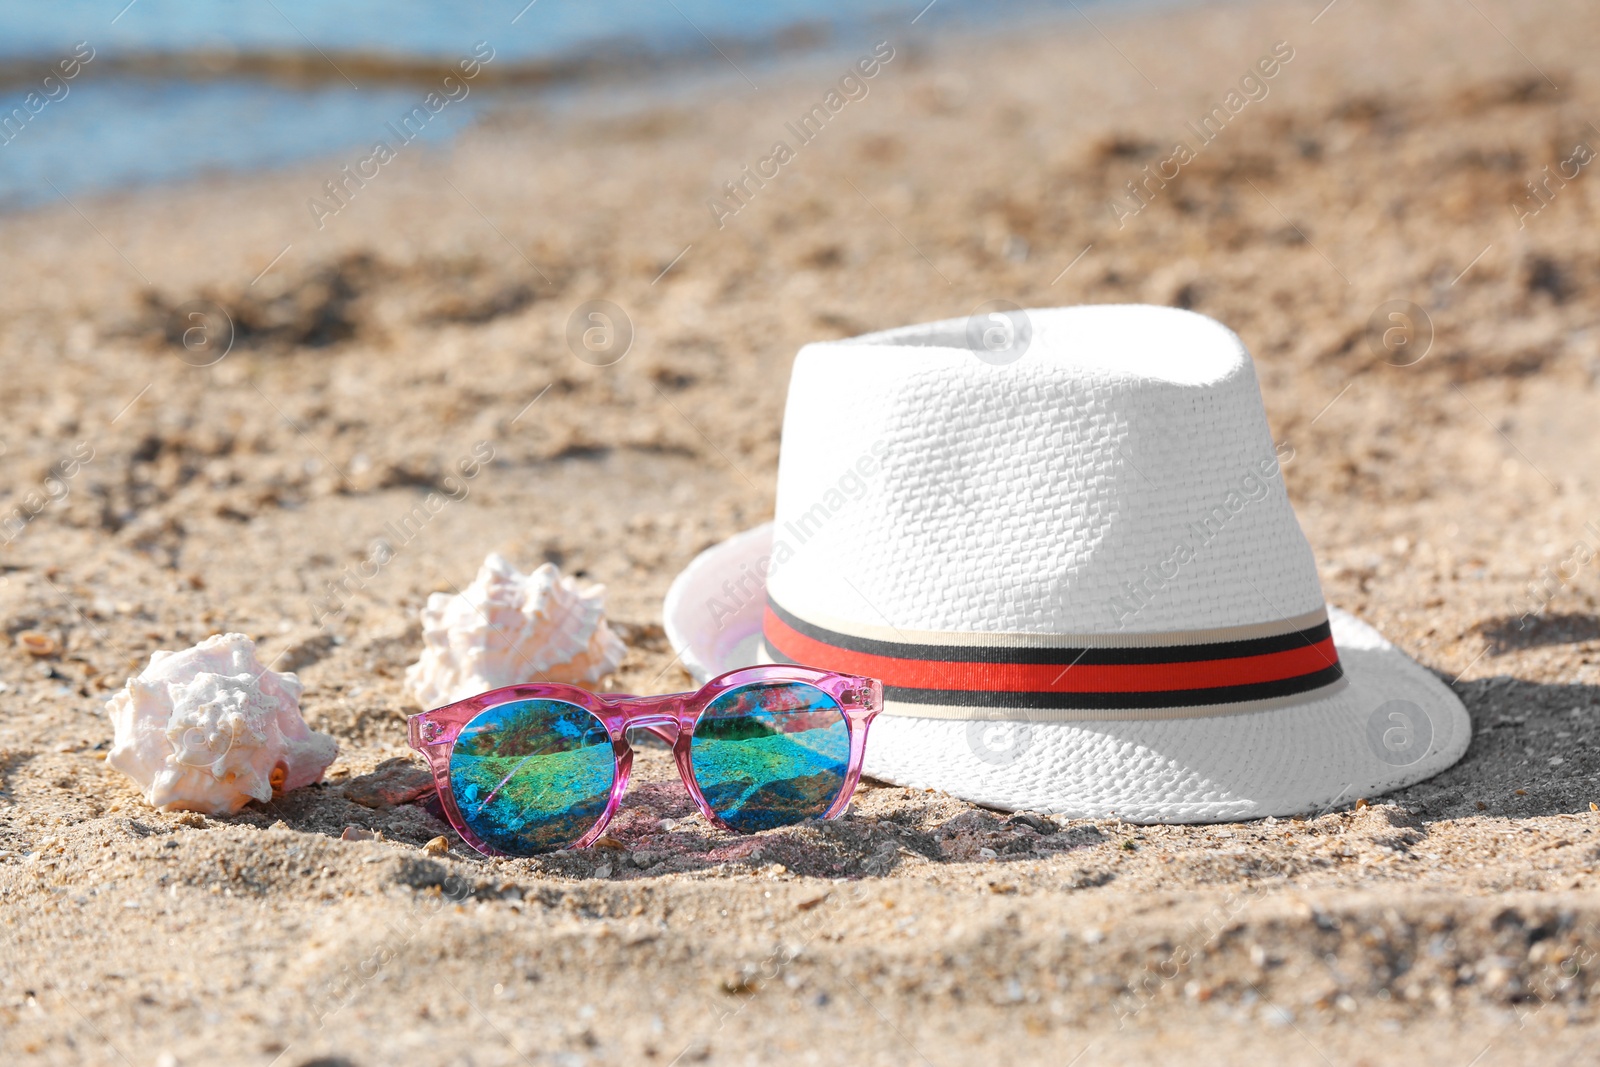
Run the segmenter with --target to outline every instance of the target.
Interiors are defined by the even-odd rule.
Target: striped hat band
[[[1178,718],[1261,710],[1323,697],[1343,683],[1343,673],[1325,609],[1271,623],[1211,630],[1137,634],[1055,635],[1015,633],[930,632],[805,619],[768,598],[762,632],[765,657],[775,662],[795,662],[880,678],[885,686],[886,712],[935,718],[1051,721]]]

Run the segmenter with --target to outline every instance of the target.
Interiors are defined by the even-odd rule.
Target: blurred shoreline
[[[448,56],[414,55],[369,51],[212,48],[192,50],[156,50],[124,52],[101,59],[98,69],[106,76],[148,81],[200,83],[239,80],[287,88],[311,88],[329,85],[426,86],[455,70],[454,60]],[[562,83],[616,81],[700,67],[717,58],[717,52],[707,58],[704,43],[663,50],[635,37],[620,37],[561,55],[516,59],[503,63],[484,81],[497,87],[543,87]],[[821,22],[793,24],[768,41],[734,38],[711,42],[721,54],[734,59],[756,60],[817,50],[835,39],[829,27]],[[0,89],[30,88],[50,72],[51,56],[0,57]]]
[[[203,14],[147,0],[114,27],[86,18],[61,21],[62,37],[0,14],[0,214],[26,210],[76,195],[126,191],[211,173],[274,170],[368,146],[385,121],[418,105],[457,71],[461,57],[486,47],[496,57],[471,80],[470,91],[453,95],[450,122],[434,123],[428,137],[442,143],[501,106],[565,108],[613,91],[677,99],[724,75],[751,89],[781,67],[826,60],[909,30],[929,43],[957,36],[976,39],[1038,27],[1087,26],[1076,13],[1033,0],[986,6],[974,0],[935,0],[934,4],[864,3],[775,4],[755,13],[715,0],[677,5],[598,13],[559,4],[506,10],[468,3],[453,20],[427,13],[419,25],[374,23],[369,38],[357,38],[347,23],[286,0],[284,20],[307,33],[286,34],[286,26],[207,25]],[[58,67],[74,55],[93,55],[75,81],[62,81]],[[1154,7],[1183,0],[1141,0],[1116,11]]]

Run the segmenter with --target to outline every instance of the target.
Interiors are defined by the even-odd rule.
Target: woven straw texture
[[[1312,555],[1288,503],[1250,358],[1236,335],[1208,317],[1167,307],[1095,306],[1031,312],[1032,342],[1020,359],[1002,367],[983,362],[961,344],[966,319],[803,348],[795,364],[784,423],[775,528],[795,552],[768,579],[773,598],[800,616],[852,617],[920,630],[1080,633],[1116,628],[1116,613],[1125,607],[1120,628],[1137,632],[1228,626],[1301,615],[1323,604]],[[882,470],[835,515],[840,482],[880,440]],[[1158,572],[1180,545],[1191,545],[1197,557],[1169,581]],[[1148,584],[1142,607],[1124,584]],[[1206,521],[1218,532],[1202,548]]]

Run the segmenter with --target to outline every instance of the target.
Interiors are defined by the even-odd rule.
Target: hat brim
[[[1404,787],[1438,774],[1459,760],[1470,742],[1470,719],[1461,701],[1445,684],[1356,617],[1329,605],[1331,630],[1347,682],[1329,695],[1289,707],[1197,718],[1064,722],[966,721],[883,714],[874,723],[864,770],[871,777],[905,786],[935,788],[986,806],[1145,823],[1198,823],[1293,815],[1330,808]],[[687,669],[699,681],[759,661],[765,591],[762,562],[770,553],[772,528],[766,523],[703,551],[674,581],[664,602],[665,632]]]

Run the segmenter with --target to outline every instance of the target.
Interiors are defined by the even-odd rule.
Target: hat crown
[[[953,320],[803,348],[795,364],[785,418],[769,591],[774,602],[805,617],[934,632],[1057,634],[1136,634],[1238,627],[1299,616],[1324,607],[1314,561],[1289,503],[1250,357],[1236,334],[1208,317],[1167,307],[1104,305],[1026,312],[1032,338],[1020,358],[1002,367],[981,361],[966,344],[968,319]]]

